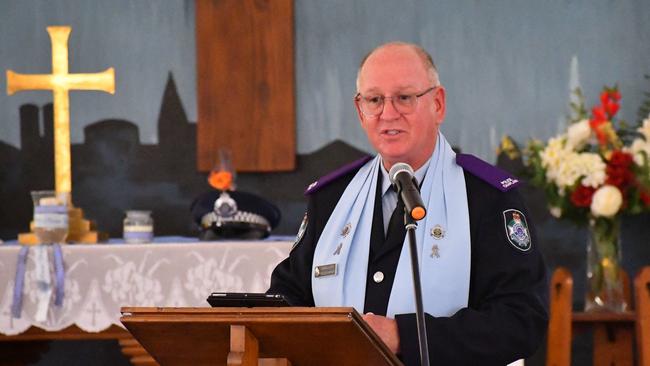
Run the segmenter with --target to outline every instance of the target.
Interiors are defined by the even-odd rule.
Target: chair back
[[[637,317],[636,324],[636,329],[637,349],[639,357],[639,366],[650,366],[650,266],[645,266],[640,272],[634,280],[635,292],[635,305]]]
[[[550,317],[547,338],[547,349],[546,366],[569,366],[571,361],[572,319],[572,304],[573,280],[570,272],[566,268],[560,267],[554,271],[551,281],[550,288]]]

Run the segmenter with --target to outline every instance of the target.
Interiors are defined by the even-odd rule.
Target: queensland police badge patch
[[[514,209],[503,210],[505,233],[508,240],[514,247],[522,251],[528,251],[531,247],[531,237],[528,225],[525,216],[521,211]]]

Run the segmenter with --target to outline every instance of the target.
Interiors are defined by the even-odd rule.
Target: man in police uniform
[[[352,306],[365,314],[364,318],[388,346],[408,365],[420,364],[409,257],[403,224],[403,204],[391,186],[387,173],[395,163],[403,162],[413,167],[427,210],[427,217],[418,223],[417,235],[430,360],[435,365],[503,365],[531,355],[540,344],[547,326],[547,284],[545,268],[526,209],[516,189],[519,180],[471,155],[455,154],[439,130],[445,115],[445,89],[440,85],[436,68],[429,54],[417,45],[395,42],[379,46],[363,60],[358,73],[355,103],[361,125],[379,155],[352,163],[322,178],[307,189],[308,209],[290,256],[274,269],[268,293],[283,293],[294,306]]]

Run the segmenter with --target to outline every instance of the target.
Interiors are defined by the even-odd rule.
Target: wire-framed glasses
[[[382,95],[369,95],[365,96],[358,93],[354,98],[362,113],[367,117],[375,117],[379,115],[383,112],[385,100],[389,99],[393,102],[393,106],[400,114],[406,114],[413,113],[417,107],[418,99],[428,93],[437,88],[437,86],[433,86],[420,93],[410,94],[400,94],[390,97]]]

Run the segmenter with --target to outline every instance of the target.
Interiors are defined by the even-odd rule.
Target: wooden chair
[[[619,320],[612,320],[617,317],[606,314],[579,313],[573,314],[572,309],[572,298],[573,282],[570,272],[565,268],[560,267],[554,271],[550,286],[550,316],[548,332],[546,366],[570,366],[571,358],[572,324],[577,326],[589,324],[599,317],[607,318],[607,325],[599,325],[594,327],[594,343],[598,343],[602,346],[594,349],[594,362],[598,364],[612,360],[617,360],[624,364],[631,364],[632,356],[625,352],[625,347],[615,346],[612,342],[616,341],[626,343],[630,342],[634,332],[624,326],[615,326]],[[635,294],[634,308],[635,308],[634,318],[638,359],[638,366],[650,366],[650,265],[643,268],[634,280]],[[629,279],[626,274],[622,271],[625,298],[632,306]],[[630,313],[621,315],[621,324],[630,320]]]
[[[559,267],[554,272],[551,280],[550,289],[550,316],[547,339],[547,349],[546,366],[569,366],[571,359],[572,321],[572,303],[573,281],[571,274],[566,268]]]
[[[636,316],[636,333],[638,360],[639,365],[644,366],[650,366],[650,265],[643,268],[637,276],[634,281],[636,300],[635,298]]]

